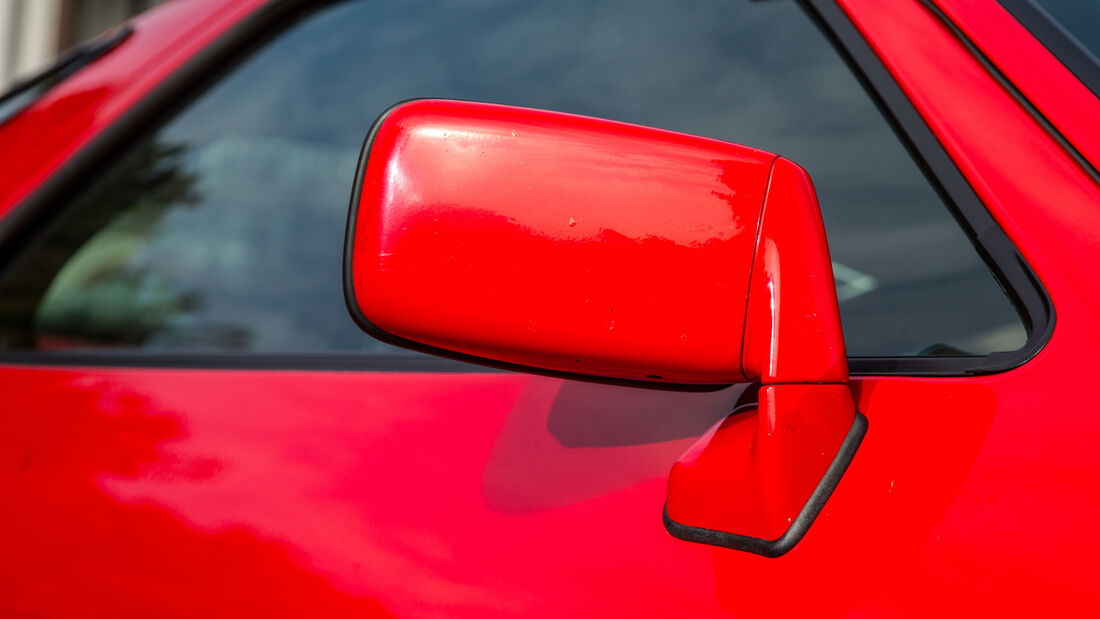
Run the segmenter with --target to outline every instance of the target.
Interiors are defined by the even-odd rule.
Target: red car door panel
[[[853,394],[870,427],[851,465],[806,537],[786,555],[773,559],[673,539],[660,519],[669,467],[705,430],[754,395],[743,386],[706,393],[673,393],[495,372],[419,372],[59,366],[4,362],[0,374],[0,615],[27,616],[345,616],[669,616],[835,614],[1065,615],[1099,607],[1100,492],[1094,478],[1100,469],[1100,427],[1090,393],[1100,300],[1092,283],[1100,235],[1100,189],[1075,161],[919,1],[842,0],[841,5],[1047,290],[1058,320],[1049,341],[1021,367],[990,375],[942,377],[852,377]],[[132,80],[120,54],[64,83],[0,130],[0,147],[28,149],[0,172],[0,213],[6,213],[197,50],[262,4],[191,0],[156,11],[130,45],[153,54],[179,51]],[[1087,136],[1074,141],[1087,154]]]
[[[4,371],[5,391],[19,393],[5,418],[4,546],[22,560],[4,563],[5,608],[55,614],[88,612],[115,616],[157,608],[170,599],[179,615],[191,615],[208,605],[229,614],[253,607],[294,615],[306,608],[362,610],[360,597],[396,614],[689,614],[852,610],[920,560],[988,437],[997,406],[990,380],[857,382],[858,408],[869,412],[871,430],[845,477],[806,538],[788,555],[775,560],[675,540],[664,531],[660,516],[668,467],[705,427],[735,407],[742,389],[696,394],[639,391],[624,399],[617,388],[510,374],[419,374],[153,370],[14,370]],[[645,436],[623,433],[633,416],[657,416],[671,409],[688,413]],[[798,583],[798,596],[786,595],[793,581]]]

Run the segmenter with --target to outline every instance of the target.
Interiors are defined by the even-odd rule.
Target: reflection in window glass
[[[697,134],[770,150],[806,166],[817,184],[833,254],[847,341],[852,356],[979,353],[1019,348],[1025,340],[1020,320],[967,239],[841,59],[798,6],[790,2],[560,0],[553,2],[486,0],[477,3],[416,0],[346,2],[316,12],[273,40],[115,163],[7,270],[0,292],[0,341],[5,347],[29,349],[102,348],[283,352],[390,350],[361,333],[348,316],[341,293],[341,249],[348,199],[360,142],[378,114],[400,99],[444,97],[527,106],[600,117]]]

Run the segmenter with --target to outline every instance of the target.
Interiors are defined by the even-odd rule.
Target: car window
[[[346,312],[341,283],[341,246],[355,164],[362,139],[378,115],[399,100],[422,97],[444,97],[534,107],[624,121],[716,138],[776,152],[805,166],[817,186],[832,253],[849,355],[858,356],[981,354],[1019,349],[1027,337],[1020,318],[956,221],[852,73],[807,15],[793,2],[637,0],[628,4],[607,0],[432,2],[424,0],[369,0],[329,5],[296,22],[112,162],[7,268],[0,283],[0,345],[8,349],[274,352],[391,351],[360,332]]]

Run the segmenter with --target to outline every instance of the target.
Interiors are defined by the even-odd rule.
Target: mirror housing
[[[744,146],[616,122],[529,109],[447,100],[418,100],[394,106],[377,121],[365,143],[353,192],[345,250],[345,294],[355,322],[381,340],[418,350],[502,367],[584,378],[669,386],[715,386],[748,381],[762,385],[757,416],[734,415],[711,430],[671,470],[665,527],[677,537],[775,556],[797,543],[827,498],[856,450],[866,424],[853,405],[831,264],[815,193],[806,171],[786,159]]]
[[[593,377],[717,386],[744,380],[740,358],[745,300],[759,215],[774,155],[717,141],[595,119],[495,105],[424,100],[393,107],[376,125],[363,158],[353,206],[345,267],[350,308],[358,323],[377,337],[400,345],[494,364]]]

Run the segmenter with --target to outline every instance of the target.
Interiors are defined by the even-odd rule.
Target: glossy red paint
[[[848,369],[835,285],[821,213],[810,178],[803,169],[780,157],[774,165],[760,222],[746,312],[743,359],[743,367],[747,376],[764,384],[801,383],[848,383]]]
[[[756,418],[736,413],[710,431],[676,462],[670,474],[665,510],[668,518],[680,525],[773,541],[787,534],[832,465],[857,416],[848,385],[848,370],[835,286],[822,218],[812,183],[804,170],[781,157],[773,165],[759,225],[746,309],[743,361],[746,377],[762,384]]]
[[[695,445],[671,470],[666,504],[668,517],[680,525],[769,540],[782,537],[817,488],[855,420],[836,293],[820,210],[809,176],[797,164],[754,149],[597,119],[481,103],[427,100],[398,105],[379,121],[366,148],[351,254],[353,295],[367,330],[440,349],[500,362],[594,376],[693,383],[763,382],[756,432],[725,422]]]
[[[771,541],[778,540],[790,529],[835,458],[855,419],[855,410],[848,384],[782,384],[761,387],[756,415],[737,411],[712,429],[679,458],[671,470],[665,507],[669,519],[683,525]]]
[[[573,115],[479,103],[427,100],[404,104],[390,111],[376,130],[365,165],[352,250],[352,278],[356,301],[371,329],[437,348],[524,366],[615,378],[723,385],[742,379],[740,352],[746,295],[759,217],[774,154],[713,140]]]
[[[206,48],[221,35],[266,4],[268,0],[189,0],[185,2],[167,2],[133,20],[134,32],[116,48],[53,88],[22,113],[0,126],[0,151],[19,155],[5,157],[5,165],[0,167],[0,216],[5,215],[63,165],[68,158],[129,111],[156,86],[172,75],[188,60]]]
[[[846,0],[842,3],[992,212],[1041,278],[1057,309],[1057,327],[1048,345],[1023,367],[999,375],[956,378],[857,378],[851,383],[858,409],[870,417],[870,431],[844,478],[805,540],[778,560],[682,542],[667,536],[659,520],[669,464],[743,397],[736,389],[700,394],[630,390],[514,374],[428,374],[3,367],[0,373],[0,615],[86,617],[293,615],[600,616],[1087,615],[1100,605],[1100,490],[1094,480],[1100,467],[1100,423],[1093,394],[1100,300],[1092,283],[1100,244],[1100,191],[917,1]],[[128,104],[112,95],[140,68],[179,47],[183,57],[202,46],[166,24],[155,49],[124,45],[48,98],[63,109],[40,105],[0,130],[0,146],[22,157],[7,159],[0,180],[5,212]],[[192,0],[168,5],[197,18],[190,26],[224,14],[215,2]],[[111,86],[78,98],[69,84]],[[66,114],[91,120],[90,129],[65,126]],[[253,2],[226,2],[224,10],[244,12]],[[1043,69],[1019,65],[1031,77]]]
[[[1095,280],[1094,259],[1100,247],[1100,190],[1078,165],[984,69],[936,19],[917,2],[879,3],[844,1],[843,6],[919,110],[988,208],[1040,277],[1054,303],[1058,318],[1054,334],[1043,350],[1023,367],[984,380],[996,402],[983,448],[966,470],[966,480],[919,553],[894,582],[867,600],[867,608],[884,609],[902,602],[916,615],[942,611],[946,599],[958,613],[1077,613],[1100,606],[1100,570],[1090,558],[1100,546],[1100,518],[1090,506],[1100,502],[1097,486],[1088,481],[1100,463],[1094,446],[1100,438],[1100,427],[1091,392],[1099,330],[1095,320],[1100,302],[1090,282]],[[919,415],[917,401],[900,404],[894,415]],[[873,441],[880,417],[872,414],[868,441]],[[944,457],[944,449],[929,449],[928,458]],[[1060,411],[1056,422],[1042,411]],[[945,427],[944,435],[956,430],[955,420]],[[879,387],[888,381],[867,381]]]
[[[995,0],[936,0],[936,4],[997,67],[1094,166],[1100,166],[1100,125],[1094,121],[1100,116],[1100,100],[1065,67],[1042,43],[1037,40]]]

